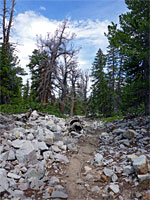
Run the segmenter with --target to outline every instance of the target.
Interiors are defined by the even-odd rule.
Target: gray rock
[[[24,137],[25,129],[21,127],[19,128],[14,128],[12,131],[11,129],[11,133],[13,134],[14,137],[15,135],[15,138],[23,138]]]
[[[1,190],[6,191],[4,190],[8,190],[9,185],[7,177],[7,174],[5,169],[0,168],[0,184]]]
[[[52,151],[56,152],[57,153],[61,152],[61,150],[58,146],[54,145],[51,146]]]
[[[130,175],[130,174],[134,173],[134,170],[132,166],[130,165],[125,166],[123,167],[123,171],[126,175]]]
[[[84,178],[87,180],[93,179],[93,176],[90,174],[86,174],[88,175]]]
[[[27,170],[26,177],[30,179],[30,178],[35,177],[38,179],[41,179],[44,175],[44,173],[39,171],[39,170],[32,168],[30,168]]]
[[[21,148],[22,146],[26,141],[27,140],[21,140],[17,139],[13,141],[12,141],[11,145],[15,148]]]
[[[146,174],[148,172],[148,168],[147,159],[145,155],[142,155],[138,156],[132,160],[133,162],[133,166],[135,171],[139,174]]]
[[[8,151],[3,153],[0,155],[0,161],[4,161],[8,160],[9,152]]]
[[[35,109],[31,114],[29,119],[30,121],[38,119],[39,115]]]
[[[22,163],[30,162],[32,163],[36,163],[37,161],[36,153],[35,149],[33,145],[30,141],[24,141],[20,147],[20,149],[16,151],[16,156],[18,161]]]
[[[19,198],[24,199],[24,192],[20,190],[15,190],[11,192],[11,195],[14,197],[21,197]]]
[[[15,160],[16,156],[15,158],[15,154],[13,150],[11,150],[9,151],[8,160],[10,161]]]
[[[18,185],[18,189],[20,189],[22,191],[29,189],[29,183],[21,183]]]
[[[93,186],[91,189],[92,192],[99,192],[100,190],[101,189],[97,186]]]
[[[150,174],[149,173],[142,175],[138,175],[138,178],[141,183],[141,181],[150,180]]]
[[[54,156],[53,153],[50,151],[45,151],[44,153],[43,151],[43,156],[45,160],[49,160],[47,159],[52,158],[53,160]]]
[[[134,134],[135,134],[134,130],[129,129],[126,131],[124,131],[122,136],[124,136],[122,137],[126,139],[130,139],[134,138]]]
[[[101,166],[103,163],[103,155],[102,155],[98,153],[96,155],[95,153],[94,161],[94,165],[99,166]]]
[[[11,173],[9,173],[6,175],[10,178],[12,178],[17,180],[21,178],[22,177],[18,175],[10,172]]]
[[[60,191],[53,191],[51,197],[53,199],[59,198],[62,199],[67,199],[68,198],[68,194],[64,192]]]
[[[113,174],[112,177],[112,181],[115,182],[118,180],[118,176],[115,174]]]
[[[38,148],[41,150],[48,150],[48,148],[45,142],[38,142]]]
[[[31,133],[27,135],[27,140],[33,140],[34,139],[34,135]]]
[[[53,176],[50,178],[50,185],[54,185],[58,183],[59,183],[59,179],[57,177]]]
[[[61,162],[68,163],[69,163],[69,162],[68,158],[64,155],[60,154],[55,154],[54,157],[55,159]]]
[[[109,187],[115,194],[118,193],[119,193],[120,189],[119,190],[119,185],[112,183],[110,183]]]
[[[104,168],[104,170],[103,171],[106,176],[110,177],[114,174],[113,170],[112,170],[108,168]]]

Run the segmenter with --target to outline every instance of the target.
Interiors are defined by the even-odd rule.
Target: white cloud
[[[45,7],[41,6],[40,5],[40,10],[46,11],[45,10],[47,9]]]
[[[44,36],[49,32],[53,33],[56,29],[60,23],[62,21],[52,20],[47,18],[40,14],[38,14],[32,11],[26,11],[25,13],[21,13],[16,16],[14,24],[14,28],[13,41],[15,41],[19,43],[18,48],[18,55],[20,59],[20,63],[22,67],[24,67],[26,71],[30,71],[26,68],[26,64],[28,64],[29,60],[28,56],[32,54],[32,52],[36,47],[36,35],[42,35]],[[81,68],[86,68],[84,69],[90,68],[95,56],[98,49],[99,48],[100,48],[104,51],[106,51],[107,41],[106,37],[104,36],[104,32],[107,32],[107,27],[110,22],[106,20],[107,21],[94,20],[96,21],[89,20],[71,21],[70,19],[70,27],[69,32],[72,32],[76,34],[75,45],[82,48],[81,49],[79,55],[79,63]],[[25,82],[26,77],[23,81]]]

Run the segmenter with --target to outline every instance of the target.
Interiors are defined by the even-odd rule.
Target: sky
[[[49,32],[53,34],[56,29],[60,23],[66,19],[70,19],[69,20],[70,27],[68,32],[76,34],[76,38],[74,41],[75,46],[81,49],[78,56],[79,67],[84,70],[90,70],[96,53],[100,47],[105,54],[108,44],[107,39],[104,35],[104,32],[107,32],[107,26],[111,24],[112,21],[118,24],[119,15],[128,11],[127,10],[124,0],[16,0],[13,25],[12,40],[17,43],[17,54],[20,60],[20,64],[29,74],[29,70],[26,66],[29,62],[29,56],[31,56],[34,49],[37,48],[36,43],[36,36],[39,35],[45,36]],[[23,78],[24,84],[30,76],[30,75]]]

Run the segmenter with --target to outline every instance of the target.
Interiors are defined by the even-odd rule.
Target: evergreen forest
[[[88,66],[88,71],[79,68],[78,57],[80,53],[80,48],[74,48],[75,33],[68,33],[69,23],[66,19],[58,26],[54,34],[49,33],[45,36],[37,36],[37,47],[29,57],[29,62],[27,66],[30,71],[31,78],[27,80],[26,84],[23,84],[23,76],[28,75],[20,65],[16,50],[17,44],[11,43],[11,33],[13,30],[13,20],[16,0],[12,0],[12,3],[8,10],[7,4],[7,0],[3,0],[3,5],[1,10],[0,25],[0,111],[10,114],[26,112],[30,109],[48,113],[63,117],[67,115],[73,116],[78,115],[93,117],[110,117],[132,115],[150,115],[150,24],[150,2],[147,0],[124,0],[129,11],[119,16],[119,24],[111,23],[108,27],[107,33],[104,33],[108,41],[107,52],[103,52],[101,47],[97,50],[92,66]]]

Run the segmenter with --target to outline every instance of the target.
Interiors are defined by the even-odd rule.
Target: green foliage
[[[101,118],[101,121],[105,123],[112,122],[112,124],[115,120],[119,120],[123,119],[123,115],[119,115],[121,116],[115,116],[111,117]]]
[[[108,26],[108,33],[104,35],[107,37],[109,44],[107,53],[106,58],[105,70],[98,70],[96,62],[98,63],[98,59],[97,54],[94,63],[92,67],[92,74],[94,78],[95,82],[92,86],[92,92],[91,97],[90,106],[96,113],[96,117],[100,114],[114,116],[121,112],[125,115],[129,113],[139,114],[143,113],[143,108],[145,105],[145,113],[150,115],[150,73],[149,50],[150,40],[149,33],[150,35],[149,23],[150,25],[149,10],[150,6],[149,1],[145,0],[124,0],[129,10],[129,12],[120,15],[120,29],[117,29],[117,25],[112,22],[112,24]],[[105,110],[99,109],[102,105],[103,101],[106,108]],[[104,86],[99,77],[103,77],[106,86]],[[103,93],[103,96],[100,95]]]
[[[0,112],[2,112],[8,114],[15,114],[27,112],[30,110],[28,109],[37,110],[39,112],[46,113],[52,115],[56,115],[54,116],[66,118],[66,116],[61,114],[59,110],[59,108],[57,102],[54,106],[48,105],[45,109],[44,104],[39,103],[35,102],[29,102],[25,104],[23,101],[21,102],[17,104],[17,102],[14,102],[14,104],[6,104],[0,105]]]
[[[19,66],[18,57],[14,55],[15,49],[11,44],[7,44],[7,45],[2,44],[0,47],[0,96],[0,104],[10,103],[13,97],[18,97],[21,95],[22,79],[22,78],[17,75],[25,75],[24,70]]]

